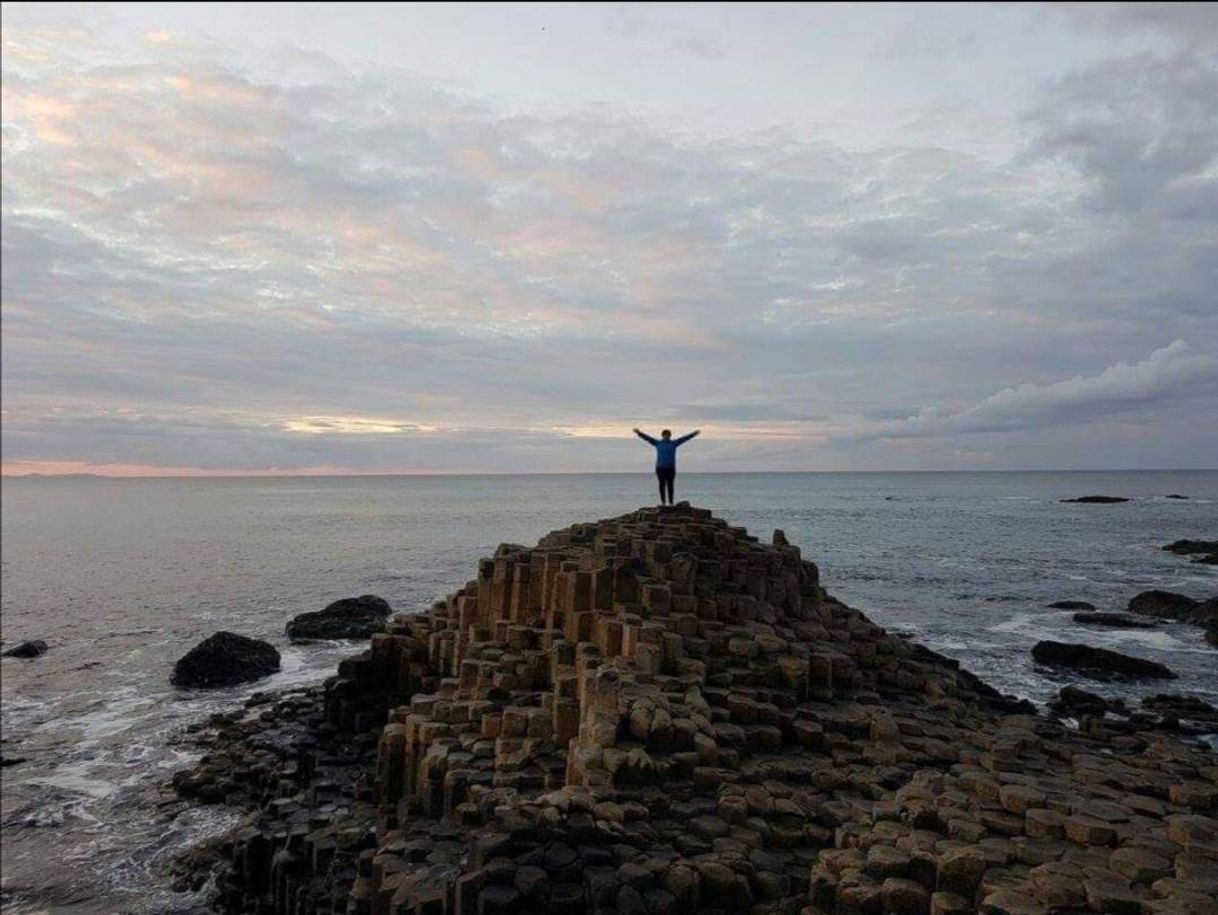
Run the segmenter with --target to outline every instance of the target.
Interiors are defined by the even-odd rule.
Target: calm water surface
[[[4,769],[0,804],[4,912],[159,913],[196,911],[199,900],[169,893],[159,872],[172,852],[228,824],[230,814],[216,808],[172,814],[163,783],[192,757],[170,740],[187,725],[260,689],[318,682],[350,645],[291,646],[282,635],[287,618],[341,597],[371,592],[385,596],[397,610],[423,609],[473,575],[476,560],[504,541],[530,543],[553,528],[623,513],[655,499],[651,475],[179,480],[9,479],[3,483],[3,639],[44,638],[52,648],[42,659],[2,661],[3,756],[26,761]],[[1169,688],[1218,700],[1218,651],[1205,645],[1199,629],[1171,623],[1151,632],[1082,630],[1045,603],[1072,598],[1117,611],[1138,591],[1156,587],[1202,597],[1218,593],[1218,571],[1159,550],[1175,538],[1218,539],[1218,472],[681,475],[677,498],[687,498],[766,539],[776,526],[820,565],[827,588],[880,623],[950,654],[999,688],[1042,702],[1068,680],[1033,667],[1028,650],[1040,638],[1081,640],[1164,661],[1182,675]],[[283,653],[284,671],[249,687],[198,694],[177,692],[167,682],[174,659],[220,627],[272,641]],[[1058,499],[1096,493],[1133,497],[1119,505],[1069,505]],[[1144,688],[1103,686],[1100,691],[1136,697]]]

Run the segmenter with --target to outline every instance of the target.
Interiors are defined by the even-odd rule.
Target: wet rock
[[[1165,496],[1165,498],[1169,499],[1178,500],[1186,500],[1190,497],[1184,495],[1172,493]]]
[[[1068,600],[1063,600],[1046,605],[1050,609],[1092,611],[1096,609],[1094,605],[1086,601]]]
[[[1097,612],[1095,613],[1074,613],[1073,618],[1074,622],[1085,625],[1112,628],[1137,629],[1152,629],[1156,627],[1154,623],[1125,614]]]
[[[187,688],[206,688],[227,686],[255,680],[280,670],[280,654],[270,643],[225,631],[221,631],[207,638],[176,662],[171,680],[174,685]]]
[[[1045,640],[1037,643],[1032,650],[1033,659],[1041,664],[1072,669],[1088,677],[1096,679],[1132,679],[1145,678],[1174,679],[1178,676],[1164,665],[1157,662],[1086,645]]]
[[[1218,725],[1218,708],[1196,697],[1173,694],[1159,694],[1141,698],[1142,707],[1158,714],[1175,718],[1209,723]]]
[[[1130,501],[1128,498],[1103,495],[1089,495],[1081,497],[1069,499],[1062,499],[1061,502],[1068,503],[1101,504],[1106,504],[1121,503]]]
[[[34,658],[46,653],[48,646],[46,642],[42,640],[27,640],[12,648],[3,651],[2,656],[6,657],[23,658]]]
[[[364,595],[359,597],[342,599],[333,602],[320,611],[302,613],[291,620],[286,627],[286,633],[294,641],[337,639],[365,639],[385,629],[386,620],[392,612],[391,606],[383,599],[374,595]]]
[[[1218,541],[1182,539],[1162,547],[1163,550],[1179,555],[1193,557],[1193,561],[1204,564],[1218,564]]]
[[[1109,700],[1069,684],[1062,688],[1049,704],[1051,709],[1059,715],[1076,716],[1081,714],[1100,715],[1110,711],[1124,711],[1124,703],[1119,700]]]
[[[1177,593],[1159,590],[1151,590],[1140,593],[1130,600],[1127,609],[1129,613],[1174,620],[1191,620],[1198,606],[1199,602],[1189,597]]]

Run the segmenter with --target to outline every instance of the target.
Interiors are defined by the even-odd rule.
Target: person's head
[[[662,438],[666,440],[670,439],[672,434],[671,431],[672,430],[664,429],[661,434]]]

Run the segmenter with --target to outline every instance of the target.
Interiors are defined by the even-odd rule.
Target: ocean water
[[[180,811],[164,784],[193,757],[173,740],[187,725],[238,703],[252,692],[320,681],[352,645],[290,646],[282,632],[289,617],[347,595],[379,593],[399,611],[423,609],[473,576],[476,560],[503,542],[531,543],[552,528],[619,514],[656,500],[650,474],[578,476],[380,477],[178,480],[6,479],[3,485],[3,637],[7,647],[27,638],[45,638],[51,649],[41,659],[1,661],[3,756],[26,760],[3,770],[0,808],[4,912],[159,913],[197,911],[199,899],[171,894],[160,871],[173,852],[231,823],[232,814],[218,807]],[[1043,702],[1071,678],[1035,668],[1028,651],[1039,638],[1084,641],[1164,661],[1181,675],[1168,685],[1098,686],[1099,692],[1130,697],[1170,689],[1218,701],[1218,654],[1195,627],[1167,623],[1152,631],[1093,630],[1073,625],[1070,613],[1045,609],[1052,600],[1088,600],[1103,610],[1119,610],[1139,591],[1157,587],[1203,598],[1218,593],[1218,571],[1159,549],[1179,537],[1218,539],[1218,471],[1107,473],[693,474],[679,475],[677,493],[766,539],[778,527],[820,566],[825,587],[878,622],[952,656],[1000,689]],[[269,640],[284,654],[282,673],[246,687],[202,693],[176,691],[167,682],[174,659],[221,627]],[[1129,496],[1134,501],[1113,505],[1061,504],[1059,499],[1097,493]]]

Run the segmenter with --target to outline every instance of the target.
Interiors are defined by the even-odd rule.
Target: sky
[[[647,471],[651,456],[630,429],[704,433],[680,453],[687,471],[1106,469],[1218,467],[1218,4],[464,4],[6,4],[2,8],[2,472],[184,474]]]

